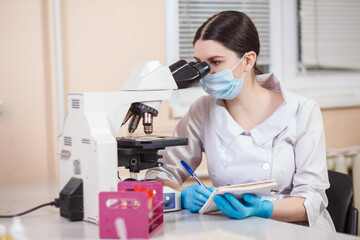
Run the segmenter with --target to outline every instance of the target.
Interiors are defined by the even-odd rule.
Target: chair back
[[[329,203],[327,209],[331,216],[337,232],[347,233],[350,234],[357,235],[358,227],[358,213],[357,209],[353,207],[352,199],[353,197],[352,181],[349,175],[333,171],[328,171],[329,176],[330,188],[326,190],[327,197]]]

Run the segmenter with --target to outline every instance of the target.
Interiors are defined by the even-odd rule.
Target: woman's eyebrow
[[[214,56],[212,56],[207,59],[209,61],[210,61],[216,58],[221,58],[225,56],[216,55]],[[199,63],[200,61],[200,59],[196,57],[193,58],[198,61]]]

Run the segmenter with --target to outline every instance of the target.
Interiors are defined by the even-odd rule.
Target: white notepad
[[[208,213],[212,212],[217,211],[219,210],[216,205],[213,199],[216,195],[224,195],[225,193],[229,193],[236,197],[237,199],[241,199],[243,194],[246,193],[252,194],[260,196],[266,194],[270,194],[271,190],[275,189],[276,187],[276,181],[274,180],[266,180],[268,181],[255,182],[235,185],[223,186],[219,187],[214,190],[209,198],[204,205],[200,210],[199,213]]]

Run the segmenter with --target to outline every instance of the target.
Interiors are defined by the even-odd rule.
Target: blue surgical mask
[[[216,99],[223,99],[230,100],[235,98],[239,94],[243,84],[243,80],[246,73],[245,71],[241,79],[234,79],[232,72],[240,63],[247,53],[246,52],[236,65],[231,69],[227,69],[223,71],[204,77],[200,82],[203,90]]]

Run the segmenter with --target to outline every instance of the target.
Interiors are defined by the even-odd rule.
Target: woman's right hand
[[[202,207],[215,189],[215,187],[208,187],[208,189],[202,186],[197,183],[195,183],[181,191],[181,204],[182,208],[188,209],[192,212],[198,212]]]

